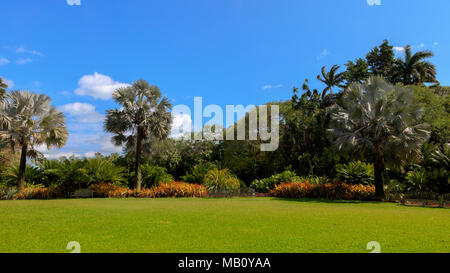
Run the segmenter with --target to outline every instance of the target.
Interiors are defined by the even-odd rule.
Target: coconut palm
[[[331,108],[331,120],[329,132],[335,145],[341,150],[346,150],[372,161],[374,168],[376,195],[381,198],[384,194],[382,179],[386,164],[404,163],[408,159],[414,159],[419,157],[421,153],[421,146],[428,140],[430,133],[426,124],[419,124],[423,111],[413,100],[413,93],[410,89],[390,84],[380,77],[372,77],[364,84],[352,83],[345,91],[339,102]]]
[[[434,56],[434,54],[430,51],[420,51],[412,54],[411,46],[408,45],[404,47],[404,59],[398,59],[396,62],[396,68],[399,80],[406,85],[409,84],[417,84],[425,82],[429,82],[433,83],[437,82],[436,77],[436,67],[431,63],[425,60]]]
[[[334,65],[330,70],[329,72],[326,72],[326,67],[324,66],[321,71],[322,75],[317,75],[317,79],[322,82],[326,85],[326,87],[322,92],[322,98],[326,98],[325,97],[328,91],[330,91],[330,94],[333,94],[333,87],[345,88],[343,84],[342,84],[345,79],[345,74],[344,72],[340,73],[336,73],[340,68],[340,66],[336,65]]]
[[[171,105],[167,98],[162,96],[158,86],[153,86],[144,80],[138,80],[128,87],[118,89],[114,92],[113,97],[117,103],[121,105],[121,109],[108,110],[105,123],[105,130],[114,134],[112,139],[114,144],[119,146],[125,144],[127,149],[135,149],[135,187],[137,191],[141,190],[142,177],[141,176],[141,160],[143,143],[150,141],[150,138],[165,139],[170,132],[172,119],[170,111]]]
[[[38,158],[43,155],[36,150],[37,146],[44,145],[49,149],[53,146],[60,148],[64,146],[68,136],[68,132],[65,123],[65,115],[54,108],[51,104],[51,100],[48,96],[41,94],[36,94],[25,91],[13,91],[8,93],[4,102],[0,107],[0,112],[4,113],[5,118],[0,126],[0,140],[8,144],[13,151],[17,148],[21,148],[21,153],[18,177],[18,185],[19,191],[23,191],[24,185],[24,176],[27,157]]]

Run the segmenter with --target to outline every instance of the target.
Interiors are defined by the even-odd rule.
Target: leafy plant
[[[374,173],[373,164],[371,164],[359,161],[354,161],[347,164],[340,164],[336,165],[337,178],[346,183],[351,184],[373,184],[374,180]]]
[[[235,176],[227,169],[219,169],[215,168],[207,173],[204,178],[204,184],[206,188],[210,191],[231,190],[236,190],[240,188],[240,183],[239,179]]]
[[[425,171],[423,170],[414,170],[409,172],[408,172],[406,176],[406,180],[408,185],[407,190],[410,191],[415,191],[422,192],[427,190],[427,176]]]
[[[174,181],[174,179],[172,175],[168,174],[166,169],[162,167],[144,164],[143,166],[142,164],[142,184],[143,188],[149,188],[155,186],[159,186],[161,182],[162,183],[168,183]]]
[[[271,190],[277,185],[283,182],[287,183],[290,182],[297,182],[301,180],[301,178],[297,176],[294,172],[290,171],[284,171],[284,172],[277,174],[270,176],[272,177],[262,179],[260,180],[255,180],[251,183],[250,187],[261,193],[269,192]]]
[[[43,181],[43,173],[38,167],[30,165],[26,165],[28,166],[25,168],[24,179],[24,185],[28,185],[41,184]],[[19,166],[15,166],[10,168],[4,178],[4,182],[5,186],[10,187],[17,187],[19,182]]]
[[[204,180],[204,178],[208,172],[218,167],[215,164],[211,162],[203,162],[193,166],[189,172],[184,176],[180,177],[186,182],[193,183],[199,183],[203,184]]]

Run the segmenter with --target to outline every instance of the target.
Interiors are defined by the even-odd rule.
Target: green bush
[[[273,189],[277,185],[278,185],[283,182],[287,183],[292,182],[297,182],[301,180],[301,178],[291,171],[285,171],[282,173],[276,174],[271,176],[271,177],[253,181],[250,186],[252,188],[257,192],[266,193]]]
[[[222,169],[220,170],[216,168],[207,173],[204,178],[204,186],[210,191],[236,190],[240,188],[240,182],[238,178],[234,175],[227,169]]]
[[[142,182],[142,187],[145,188],[150,188],[154,186],[159,186],[160,183],[168,183],[174,181],[174,179],[172,175],[168,174],[166,169],[162,167],[149,165],[145,164],[141,166]]]
[[[90,178],[90,184],[109,183],[118,185],[122,185],[126,180],[124,176],[126,171],[125,167],[117,166],[109,160],[102,158],[93,158],[91,159],[85,159],[84,168]]]
[[[339,164],[336,166],[337,178],[343,182],[350,184],[364,184],[368,185],[373,184],[374,180],[374,169],[372,164],[366,163],[359,161],[354,161],[347,164]]]
[[[216,164],[210,162],[206,162],[204,163],[200,163],[193,166],[186,174],[186,175],[181,177],[181,178],[184,182],[193,183],[198,183],[203,184],[204,180],[204,178],[208,172],[212,170],[217,168]]]
[[[25,171],[24,177],[26,185],[35,185],[42,184],[43,182],[43,177],[44,179],[43,173],[39,168],[31,165],[27,165]],[[19,166],[14,166],[9,169],[3,179],[3,184],[7,187],[16,187],[18,184],[18,182]]]

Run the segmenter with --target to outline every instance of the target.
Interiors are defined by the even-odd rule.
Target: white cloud
[[[88,103],[84,103],[77,102],[64,105],[59,107],[60,110],[68,114],[76,119],[77,121],[85,123],[92,123],[101,122],[104,120],[104,116],[97,112],[95,106]]]
[[[439,42],[434,42],[433,44],[434,46],[438,46],[439,44]]]
[[[400,52],[404,52],[405,50],[405,48],[403,47],[396,47],[392,48],[395,49],[393,50],[399,53]]]
[[[373,5],[380,6],[381,4],[381,0],[366,0],[367,4],[370,6],[375,6]]]
[[[16,49],[16,53],[24,53],[33,55],[42,56],[44,55],[40,52],[35,50],[30,50],[26,49],[23,45],[21,46],[20,46]]]
[[[317,60],[319,60],[329,55],[329,51],[326,49],[324,49],[318,57],[317,55]]]
[[[89,158],[95,157],[95,154],[98,152],[92,151],[88,151],[90,152],[85,152],[84,155],[84,157]]]
[[[172,125],[172,127],[170,135],[171,138],[179,138],[185,136],[188,132],[188,135],[191,131],[192,125],[192,120],[190,115],[183,113],[172,113],[173,120]]]
[[[265,85],[261,88],[265,90],[268,89],[275,89],[282,88],[283,86],[282,84],[279,84],[275,85]]]
[[[78,6],[82,5],[81,4],[81,0],[66,0],[66,3],[71,6],[77,5]]]
[[[411,48],[413,50],[419,50],[424,48],[425,46],[425,44],[423,43],[421,43],[417,45],[412,45]],[[403,53],[405,51],[405,47],[395,46],[393,48],[396,53]]]
[[[10,61],[6,58],[0,57],[0,66],[6,65],[10,63]]]
[[[28,58],[21,58],[17,60],[16,63],[16,64],[20,65],[24,65],[28,63],[32,62],[32,59]]]
[[[3,82],[9,87],[7,88],[12,88],[14,86],[14,82],[11,80],[7,79],[3,77],[2,78]]]
[[[92,75],[86,75],[82,76],[78,83],[79,84],[79,88],[75,90],[75,93],[82,96],[89,96],[100,99],[106,100],[111,98],[113,93],[116,89],[126,87],[130,84],[122,83],[113,80],[108,76],[96,72]]]

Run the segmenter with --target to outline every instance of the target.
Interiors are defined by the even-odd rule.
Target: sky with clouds
[[[141,78],[159,87],[174,105],[183,104],[192,107],[194,96],[202,96],[204,105],[217,104],[224,108],[228,104],[256,105],[290,98],[293,86],[300,86],[305,78],[309,78],[313,87],[322,88],[321,83],[314,81],[322,66],[343,65],[349,60],[362,56],[372,47],[387,39],[394,45],[397,54],[401,55],[406,44],[410,44],[413,50],[432,49],[436,56],[432,61],[436,64],[440,83],[450,86],[450,37],[448,33],[450,0],[344,0],[198,0],[194,1],[178,0],[157,1],[153,0],[114,1],[106,0],[18,0],[3,2],[0,20],[0,75],[12,89],[28,90],[49,95],[57,107],[66,114],[70,134],[67,145],[63,149],[47,151],[43,146],[39,149],[49,157],[55,158],[63,155],[91,156],[98,151],[106,154],[122,150],[110,143],[110,136],[103,131],[104,112],[117,106],[111,98],[112,92],[119,87],[124,87]],[[185,127],[191,120],[186,115],[176,114],[173,127]]]

